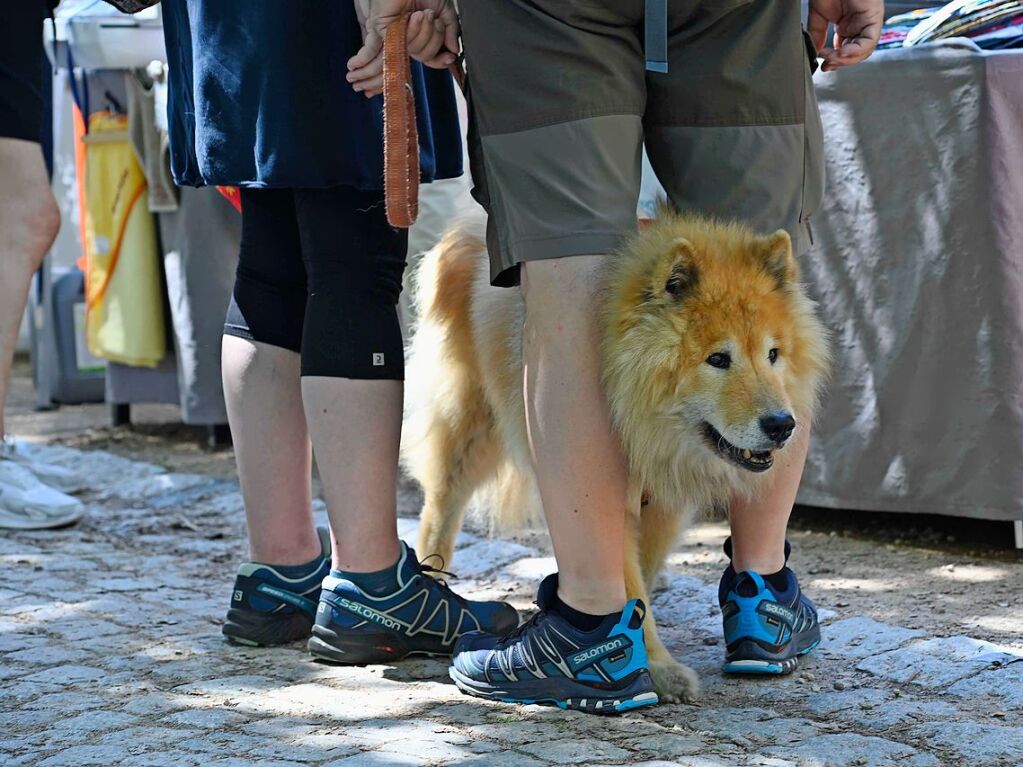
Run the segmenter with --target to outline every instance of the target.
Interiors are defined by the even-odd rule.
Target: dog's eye
[[[769,350],[769,360],[772,365],[776,363],[779,355],[779,351],[776,347]]]
[[[714,353],[707,358],[706,362],[713,367],[723,369],[728,369],[731,364],[731,356],[727,353]]]

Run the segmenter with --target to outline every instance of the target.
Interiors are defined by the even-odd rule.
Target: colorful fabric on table
[[[953,0],[922,19],[906,33],[902,46],[907,47],[957,37],[969,38],[981,48],[996,48],[1011,47],[1014,40],[1018,41],[1023,31],[1023,0]],[[895,16],[887,24],[892,25]]]

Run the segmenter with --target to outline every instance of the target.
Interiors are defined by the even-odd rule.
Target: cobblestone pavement
[[[891,607],[899,582],[873,562],[868,544],[850,551],[868,563],[847,573],[828,566],[829,537],[807,535],[804,578],[826,615],[824,645],[791,677],[770,681],[723,679],[718,670],[722,649],[711,573],[720,570],[722,525],[703,525],[680,547],[655,603],[670,648],[702,675],[707,691],[700,706],[661,706],[622,718],[598,718],[539,707],[484,703],[464,697],[448,682],[445,662],[427,659],[362,669],[333,667],[310,661],[300,645],[271,650],[241,649],[222,642],[219,629],[234,568],[244,551],[241,499],[236,484],[201,474],[183,474],[98,451],[38,445],[39,458],[76,468],[92,482],[87,520],[69,530],[0,536],[0,765],[60,766],[297,765],[620,765],[759,766],[1023,765],[1023,641],[1019,638],[1020,565],[960,564],[960,577],[924,558],[888,556],[920,571],[914,583],[931,582],[948,600],[920,611]],[[507,598],[526,609],[540,577],[553,569],[553,561],[530,543],[488,539],[465,533],[454,565],[463,594]],[[1008,584],[986,604],[973,604],[969,583],[1000,580]],[[940,630],[909,628],[926,624],[935,610],[945,616]],[[402,536],[414,540],[414,519],[401,520]],[[842,593],[840,579],[855,573],[857,583]],[[416,508],[406,489],[402,512]],[[860,594],[843,602],[836,593]]]

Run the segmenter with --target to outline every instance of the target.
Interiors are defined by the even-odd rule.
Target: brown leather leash
[[[397,228],[407,228],[414,224],[418,215],[418,199],[420,178],[419,143],[407,40],[407,30],[410,14],[404,14],[389,25],[385,32],[383,54],[384,172],[386,213],[389,224]],[[460,63],[456,62],[449,67],[458,86],[464,90],[464,75]]]

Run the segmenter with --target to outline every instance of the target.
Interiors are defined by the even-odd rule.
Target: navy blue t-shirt
[[[345,79],[348,59],[361,47],[361,33],[352,0],[162,0],[163,18],[169,68],[168,113],[173,177],[179,185],[232,185],[253,188],[316,188],[345,185],[368,191],[383,189],[382,98],[365,99]],[[428,69],[412,62],[423,181],[455,177],[462,173],[461,137],[452,79],[448,71]]]

